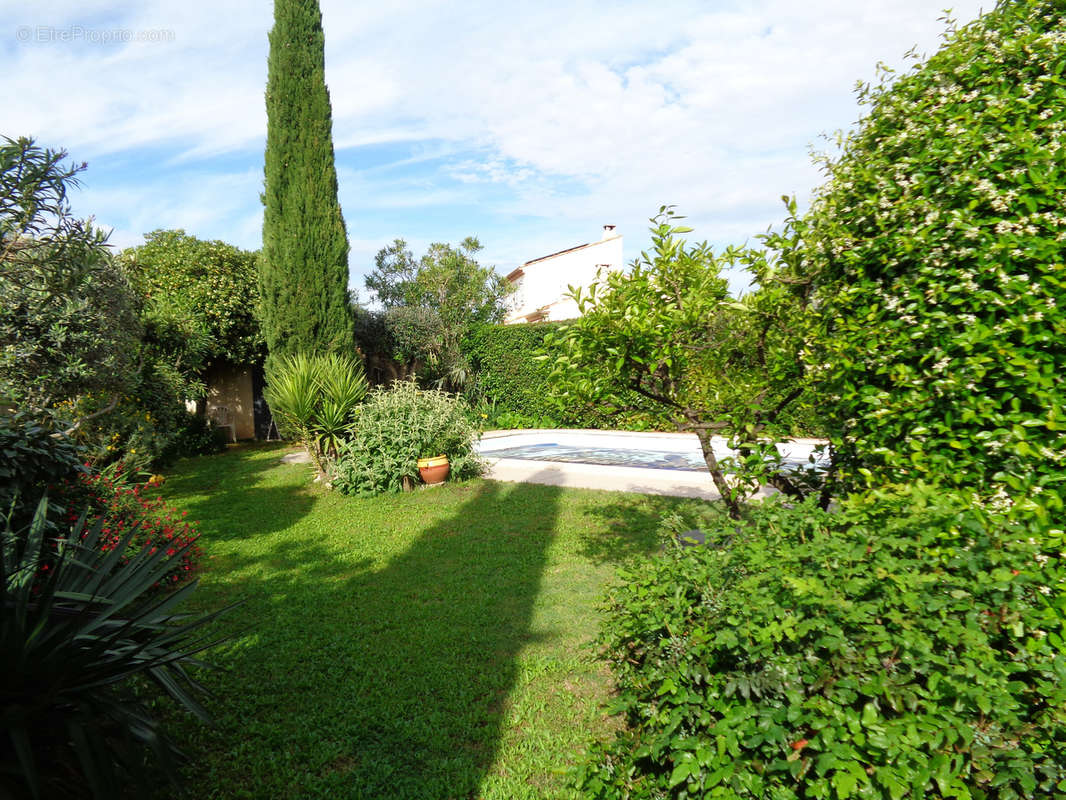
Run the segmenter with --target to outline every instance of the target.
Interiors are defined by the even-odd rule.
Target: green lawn
[[[693,501],[484,481],[369,499],[343,497],[310,485],[307,466],[280,464],[277,446],[250,446],[182,463],[170,474],[162,495],[200,521],[206,568],[191,606],[203,610],[244,600],[218,627],[238,636],[209,655],[223,669],[203,675],[214,696],[208,703],[218,722],[213,729],[174,715],[170,728],[191,756],[185,795],[197,798],[565,798],[563,774],[591,737],[609,726],[602,707],[610,687],[607,674],[588,645],[597,628],[596,602],[616,565],[627,557],[655,550],[655,527],[665,511]]]

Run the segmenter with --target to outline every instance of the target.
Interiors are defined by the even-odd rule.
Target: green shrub
[[[852,487],[917,479],[1010,494],[1020,506],[1051,520],[1062,514],[1066,468],[1066,397],[1060,379],[1066,368],[1066,266],[1064,262],[1066,174],[1062,149],[1066,141],[1064,8],[1059,0],[1000,3],[976,22],[948,34],[941,50],[912,72],[859,92],[869,111],[856,130],[844,139],[842,154],[825,165],[830,178],[793,230],[803,241],[794,257],[816,284],[821,330],[812,359],[819,372],[843,479]]]
[[[206,719],[206,712],[195,698],[202,688],[185,672],[187,666],[199,664],[195,654],[217,643],[203,638],[201,628],[217,614],[193,620],[173,615],[173,608],[193,591],[193,583],[173,593],[146,599],[145,593],[168,573],[183,552],[127,552],[134,530],[105,552],[98,545],[103,537],[102,522],[87,530],[80,521],[67,531],[64,543],[50,539],[45,530],[46,501],[42,501],[33,525],[27,530],[0,529],[0,724],[0,796],[37,798],[92,797],[104,800],[128,795],[131,780],[138,781],[136,796],[147,797],[156,787],[147,766],[171,767],[178,752],[155,718],[144,691],[149,681],[183,708]],[[130,682],[135,676],[147,679],[138,692]],[[125,556],[127,565],[117,572],[111,568]]]
[[[41,498],[49,486],[55,486],[83,470],[76,446],[66,436],[56,435],[54,420],[50,417],[20,412],[0,412],[0,523],[6,518],[13,529],[20,529],[28,525]]]
[[[204,415],[192,414],[185,411],[178,421],[177,427],[170,442],[162,453],[161,460],[165,463],[181,458],[221,453],[225,450],[228,439],[226,431],[218,428]]]
[[[27,409],[48,410],[84,393],[123,393],[135,373],[141,328],[135,312],[135,297],[124,275],[115,265],[107,245],[107,235],[87,221],[80,221],[71,216],[67,190],[78,185],[77,175],[85,166],[63,165],[67,153],[39,148],[31,139],[0,137],[0,296],[0,401],[12,401]]]
[[[361,408],[353,438],[341,446],[340,455],[331,472],[333,487],[345,493],[366,495],[401,491],[406,483],[411,486],[419,480],[417,459],[447,454],[451,465],[451,480],[462,480],[480,475],[484,466],[472,449],[479,432],[471,421],[471,411],[463,399],[439,390],[421,390],[412,382],[396,382],[391,389],[375,389]]]
[[[321,474],[325,474],[332,460],[336,458],[342,441],[354,428],[360,404],[366,396],[367,386],[361,363],[353,359],[333,353],[326,354],[277,356],[268,369],[265,395],[283,435],[294,438],[304,446]]]
[[[620,686],[616,709],[624,714],[625,728],[612,743],[597,745],[576,779],[585,796],[601,798],[909,798],[946,797],[998,799],[1066,796],[1066,659],[1063,655],[1064,579],[1057,552],[1044,552],[1029,529],[968,497],[922,487],[846,500],[838,514],[773,501],[751,508],[742,524],[720,518],[705,523],[706,546],[668,549],[662,556],[624,571],[608,599],[608,618],[602,640]]]
[[[88,463],[99,470],[119,465],[128,475],[164,466],[188,446],[189,441],[178,442],[190,425],[196,426],[186,408],[183,392],[184,380],[165,365],[149,358],[138,373],[131,378],[129,392],[117,398],[96,394],[86,394],[69,404],[69,414],[83,421],[72,434]],[[211,449],[203,452],[218,452]]]
[[[555,400],[550,383],[551,363],[534,358],[543,348],[544,334],[557,328],[559,323],[543,323],[507,325],[482,325],[472,330],[463,341],[463,352],[470,362],[471,369],[476,377],[469,393],[490,404],[496,414],[512,414],[524,419],[543,417],[558,418],[561,407]]]

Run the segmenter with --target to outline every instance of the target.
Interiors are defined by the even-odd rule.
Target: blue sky
[[[627,262],[648,245],[647,221],[662,204],[676,204],[700,238],[719,245],[744,242],[783,220],[781,194],[807,199],[820,178],[809,151],[827,147],[820,136],[851,126],[861,113],[852,94],[857,80],[871,80],[878,62],[901,68],[908,48],[932,53],[944,28],[940,4],[926,0],[784,0],[500,3],[403,0],[375,5],[322,0],[328,82],[332,100],[340,197],[349,232],[351,287],[361,289],[376,250],[401,236],[419,253],[432,241],[453,242],[475,234],[485,247],[481,259],[504,273],[529,259],[599,238],[602,224],[615,224],[623,235]],[[120,247],[137,244],[148,230],[171,227],[252,249],[260,246],[262,166],[266,122],[263,99],[271,2],[145,2],[120,6],[92,0],[31,3],[0,0],[6,32],[0,39],[2,135],[29,135],[90,165],[73,200],[74,211],[114,230],[111,242]],[[977,17],[982,4],[968,0],[953,4],[953,16],[963,23]]]

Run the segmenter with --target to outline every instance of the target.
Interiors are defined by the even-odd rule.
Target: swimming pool
[[[509,459],[706,473],[707,469],[698,438],[693,434],[675,434],[580,430],[530,430],[486,433],[479,445],[480,455],[495,459]],[[814,451],[820,442],[813,440],[798,440],[777,445],[787,467],[811,467],[809,457],[814,453],[816,468],[825,468],[827,461]],[[719,436],[712,441],[716,457],[723,458],[734,454]]]

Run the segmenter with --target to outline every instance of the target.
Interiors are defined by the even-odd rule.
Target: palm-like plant
[[[281,422],[283,431],[304,446],[321,474],[325,474],[341,443],[355,428],[359,406],[367,395],[367,383],[360,363],[350,358],[334,354],[316,355],[295,354],[282,359],[268,375],[265,396],[272,411]]]
[[[194,696],[204,690],[185,670],[189,665],[203,665],[194,655],[219,642],[205,637],[199,629],[223,611],[193,619],[171,613],[195,589],[195,581],[172,593],[145,597],[146,590],[158,583],[184,552],[148,549],[132,554],[126,552],[134,531],[109,551],[98,549],[103,522],[85,532],[83,517],[64,539],[46,538],[47,499],[42,500],[28,531],[13,531],[8,524],[0,533],[0,796],[62,797],[83,795],[85,785],[96,798],[116,798],[129,780],[149,781],[145,758],[149,750],[170,775],[178,752],[129,681],[137,675],[151,680],[182,707],[207,721],[207,713]]]

